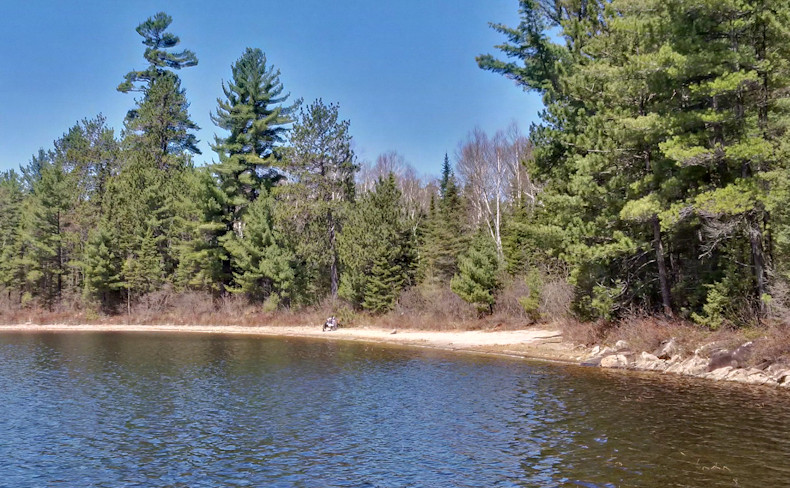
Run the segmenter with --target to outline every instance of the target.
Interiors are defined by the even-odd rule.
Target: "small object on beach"
[[[392,335],[393,334],[397,334],[397,329],[393,329],[390,334]]]
[[[338,321],[336,317],[334,316],[330,316],[324,324],[322,330],[325,331],[330,330],[328,331],[333,331],[337,330],[338,326]]]

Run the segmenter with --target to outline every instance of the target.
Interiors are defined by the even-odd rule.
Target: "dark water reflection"
[[[479,357],[353,344],[218,336],[79,333],[81,334],[0,334],[0,486],[124,487],[129,486],[188,487],[214,486],[351,487],[551,487],[790,486],[790,395],[770,390],[724,387],[697,381],[681,381]]]

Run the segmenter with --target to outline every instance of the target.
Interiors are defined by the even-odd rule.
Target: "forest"
[[[366,163],[355,157],[350,121],[340,119],[338,104],[292,97],[262,50],[248,47],[232,65],[211,118],[217,129],[211,155],[200,155],[187,96],[177,72],[198,65],[197,53],[182,48],[167,13],[158,13],[137,26],[144,49],[139,71],[118,74],[120,92],[129,93],[130,109],[118,134],[101,114],[81,120],[15,171],[0,172],[0,306],[10,318],[34,310],[92,317],[220,310],[230,304],[271,314],[328,309],[350,322],[355,315],[392,316],[422,324],[496,317],[526,323],[569,318],[582,321],[614,321],[640,314],[690,322],[712,329],[782,322],[790,318],[790,78],[790,3],[771,0],[519,0],[519,25],[489,24],[504,38],[496,53],[477,56],[477,65],[542,96],[544,110],[525,134],[514,125],[492,134],[473,128],[444,159],[440,176],[424,179],[394,150]],[[198,155],[213,162],[198,165]]]

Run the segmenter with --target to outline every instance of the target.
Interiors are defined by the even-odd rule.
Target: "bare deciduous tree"
[[[498,254],[502,257],[502,238],[501,234],[503,213],[507,206],[524,200],[527,204],[534,205],[537,197],[537,189],[532,182],[525,164],[531,153],[531,146],[528,140],[519,133],[518,129],[514,124],[506,131],[498,131],[493,137],[489,137],[481,128],[475,128],[460,145],[456,155],[458,172],[461,177],[472,206],[474,223],[478,226],[485,226],[496,245]]]

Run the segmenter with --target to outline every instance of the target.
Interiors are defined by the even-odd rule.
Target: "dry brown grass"
[[[612,327],[611,323],[601,321],[595,322],[583,322],[570,318],[563,318],[554,322],[558,327],[562,333],[564,340],[573,344],[585,346],[591,346],[603,343],[607,336],[608,329]]]
[[[626,318],[620,321],[609,330],[604,341],[608,344],[614,344],[620,340],[626,341],[632,350],[639,351],[654,352],[665,342],[673,338],[680,355],[690,355],[703,342],[708,334],[705,330],[691,323],[659,317],[653,317],[642,315]]]
[[[193,292],[178,293],[165,289],[139,299],[132,308],[132,313],[127,315],[125,306],[121,305],[117,314],[103,314],[95,303],[85,303],[79,295],[67,297],[51,309],[44,304],[35,302],[22,303],[18,295],[0,292],[0,323],[7,324],[151,324],[233,325],[252,326],[275,325],[290,326],[305,325],[320,326],[330,315],[337,315],[342,326],[374,326],[397,329],[446,330],[497,330],[522,329],[531,323],[520,306],[516,308],[517,300],[525,291],[519,284],[505,289],[500,297],[504,303],[490,316],[479,318],[474,307],[464,302],[446,286],[412,288],[404,293],[393,311],[380,317],[354,311],[342,300],[326,300],[319,305],[266,312],[261,303],[253,304],[239,296],[230,296],[219,299],[207,293]],[[751,340],[755,342],[750,363],[785,361],[790,363],[790,321],[776,318],[764,326],[744,329],[724,328],[713,332],[691,323],[635,313],[617,322],[579,322],[565,315],[554,316],[549,326],[559,328],[567,342],[586,346],[613,345],[619,340],[626,340],[631,350],[653,352],[665,341],[674,338],[681,355],[692,355],[696,349],[704,356],[718,349],[732,350]]]
[[[767,326],[761,330],[761,336],[755,340],[755,346],[752,357],[755,363],[763,361],[777,362],[779,361],[790,362],[790,324],[783,322],[777,322]]]
[[[400,297],[393,311],[378,318],[368,318],[371,322],[387,327],[442,330],[451,330],[466,329],[465,324],[477,320],[477,311],[473,306],[465,302],[450,290],[448,286],[439,285],[414,287],[407,290]]]

